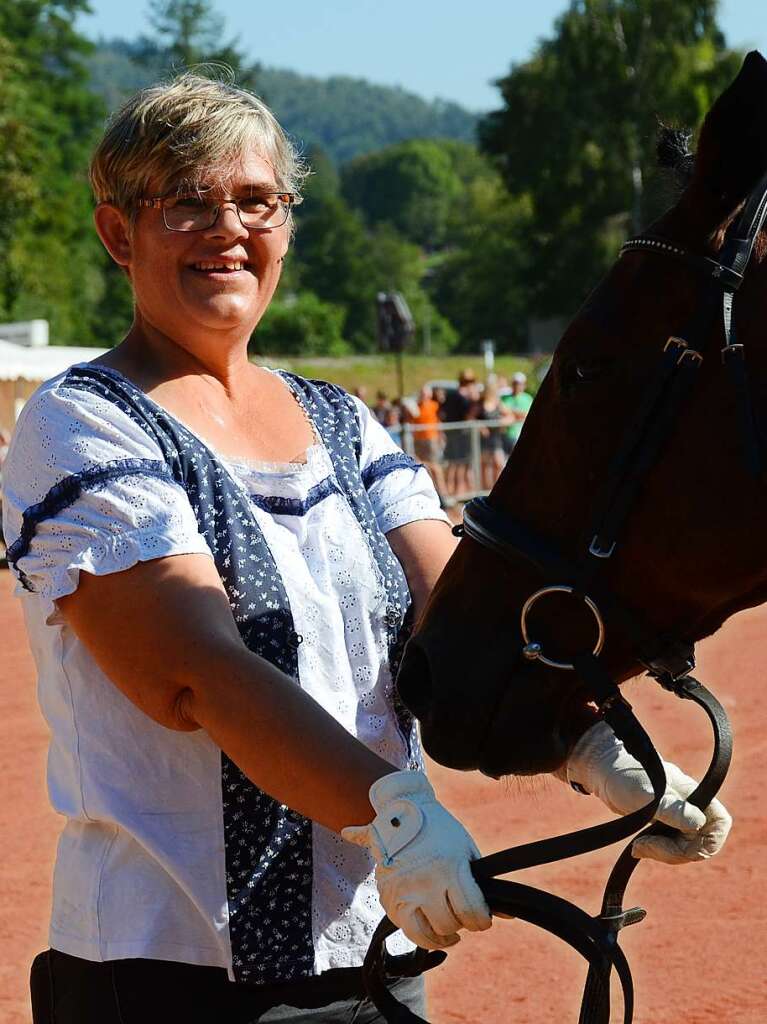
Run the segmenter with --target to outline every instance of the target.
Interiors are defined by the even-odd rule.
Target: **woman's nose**
[[[248,237],[248,230],[242,223],[237,205],[232,201],[220,203],[215,221],[206,233],[209,237],[223,236]]]

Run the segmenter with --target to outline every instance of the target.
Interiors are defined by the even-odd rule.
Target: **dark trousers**
[[[353,1024],[372,1024],[383,1021],[373,1005],[364,1000],[359,969],[333,970],[299,982],[261,986],[230,983],[224,969],[142,959],[128,959],[97,963],[49,950],[36,956],[31,969],[32,1024],[183,1024]],[[395,980],[389,985],[395,997],[421,1017],[425,1016],[424,990],[422,977]]]

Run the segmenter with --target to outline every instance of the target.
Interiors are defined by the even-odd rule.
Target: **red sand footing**
[[[734,723],[735,762],[722,794],[736,822],[725,852],[712,862],[675,868],[643,863],[635,873],[628,899],[647,908],[647,920],[623,933],[622,943],[633,969],[637,991],[636,1024],[763,1024],[767,1019],[767,874],[764,869],[765,820],[762,810],[767,742],[767,611],[744,612],[700,648],[699,673],[724,704]],[[0,572],[0,620],[3,638],[0,671],[0,773],[5,797],[0,806],[0,909],[0,1019],[5,1024],[26,1024],[30,1019],[27,991],[28,966],[36,951],[45,947],[52,864],[60,821],[47,806],[44,777],[47,730],[35,704],[33,667],[26,643],[19,603],[12,599],[9,574]],[[489,933],[466,936],[444,964],[429,976],[430,1018],[433,1024],[576,1024],[586,965],[567,946],[523,922],[497,920]],[[433,774],[440,795],[471,830],[485,853],[604,820],[596,802],[570,792],[554,781],[503,784],[434,767]],[[694,775],[704,771],[710,751],[709,726],[702,712],[667,695],[647,680],[631,684],[625,691],[662,753]],[[520,880],[548,888],[594,913],[618,848],[519,874]],[[618,1005],[612,1019],[621,1019]]]

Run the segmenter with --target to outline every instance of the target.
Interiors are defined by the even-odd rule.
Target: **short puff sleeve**
[[[3,469],[3,515],[9,563],[25,591],[37,593],[46,604],[46,619],[55,611],[55,600],[76,590],[81,570],[97,575],[125,570],[138,562],[169,555],[210,552],[183,487],[174,481],[157,443],[117,405],[91,393],[65,387],[59,377],[41,387],[23,408]]]
[[[440,500],[428,471],[400,448],[363,402],[355,397],[361,429],[361,445],[360,466],[361,474],[379,526],[383,533],[415,521],[432,519],[451,523],[441,506]]]

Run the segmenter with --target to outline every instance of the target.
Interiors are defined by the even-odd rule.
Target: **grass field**
[[[306,377],[324,379],[338,384],[350,391],[361,386],[367,388],[369,401],[373,398],[377,390],[382,389],[391,397],[395,397],[398,391],[396,358],[392,355],[352,356],[340,358],[319,357],[315,358],[287,357],[265,355],[255,357],[256,362],[271,366],[284,368]],[[485,368],[482,355],[423,356],[405,354],[403,361],[405,394],[415,393],[422,383],[428,380],[456,379],[463,368],[471,368],[480,380],[485,377]],[[495,358],[495,373],[509,376],[516,371],[523,371],[528,375],[530,392],[536,392],[538,383],[534,370],[543,360],[539,357],[503,354]]]

